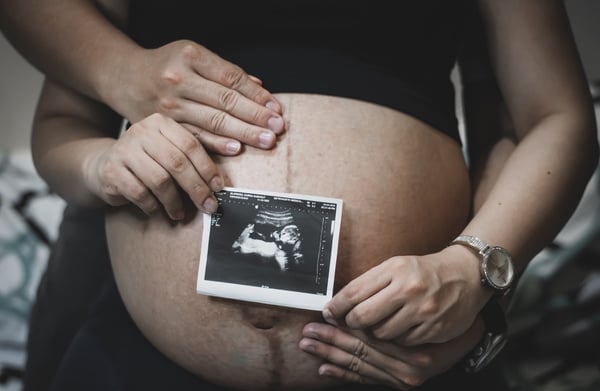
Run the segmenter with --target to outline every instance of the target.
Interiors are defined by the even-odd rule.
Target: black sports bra
[[[419,119],[460,142],[454,103],[454,91],[450,75],[463,34],[466,0],[372,0],[368,2],[351,0],[254,1],[130,0],[128,31],[134,40],[144,47],[155,48],[178,39],[189,39],[199,43],[262,79],[266,88],[272,92],[296,92],[332,95],[358,99],[391,107]]]

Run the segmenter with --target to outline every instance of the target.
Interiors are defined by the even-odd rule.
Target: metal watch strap
[[[482,253],[490,246],[485,242],[478,237],[467,235],[461,235],[457,237],[451,242],[454,243],[465,244],[477,250]]]
[[[480,268],[482,284],[492,289],[495,294],[504,295],[508,292],[514,275],[514,268],[511,256],[506,249],[498,246],[492,246],[477,237],[468,235],[460,235],[453,240],[450,245],[458,244],[463,245],[479,253],[481,259]],[[492,278],[489,272],[490,267],[497,268],[496,272],[500,271],[499,264],[493,261],[489,262],[490,259],[494,259],[499,253],[504,257],[503,264],[508,265],[508,268],[502,272],[507,274],[503,281],[497,281]]]

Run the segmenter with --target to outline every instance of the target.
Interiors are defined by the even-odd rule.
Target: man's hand
[[[195,42],[182,40],[173,42],[156,49],[138,49],[121,62],[120,71],[115,79],[120,83],[115,90],[111,106],[132,122],[138,121],[153,113],[157,112],[172,118],[184,126],[195,135],[206,148],[224,155],[235,155],[241,151],[241,143],[268,150],[275,146],[277,135],[282,133],[285,127],[280,103],[263,87],[260,80]]]
[[[404,346],[395,342],[378,340],[360,331],[344,331],[334,326],[322,323],[309,323],[304,327],[299,345],[302,350],[325,360],[319,369],[319,374],[352,382],[386,385],[403,391],[418,386],[433,377],[444,372],[455,364],[472,349],[481,337],[483,330],[483,323],[479,319],[463,334],[445,343],[437,344],[428,344],[410,347]]]

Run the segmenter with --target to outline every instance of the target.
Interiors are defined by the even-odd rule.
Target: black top
[[[462,39],[466,0],[373,0],[369,2],[321,0],[206,1],[168,0],[131,0],[129,33],[142,47],[155,48],[179,39],[193,40],[262,79],[266,88],[273,93],[282,92],[312,93],[353,98],[391,107],[419,119],[459,141],[454,102],[454,89],[449,77]]]

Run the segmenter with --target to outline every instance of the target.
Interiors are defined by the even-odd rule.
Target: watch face
[[[512,261],[510,255],[503,249],[499,247],[492,247],[484,257],[482,266],[485,277],[487,281],[493,288],[502,290],[508,288],[513,278],[514,272]]]

